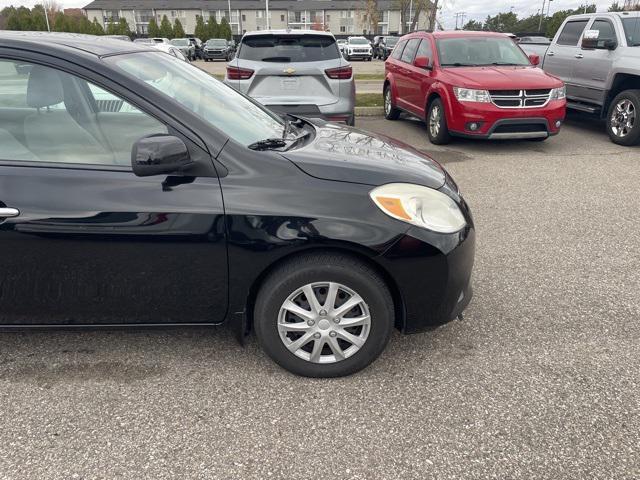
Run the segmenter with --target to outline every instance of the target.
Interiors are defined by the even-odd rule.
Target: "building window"
[[[340,32],[342,33],[346,33],[346,27],[344,26],[340,26]]]
[[[246,15],[244,14],[242,14],[242,20],[243,22],[246,21]]]
[[[119,21],[119,11],[117,10],[107,10],[105,11],[104,12],[104,23],[115,23]]]
[[[285,20],[285,15],[280,15],[281,22],[284,22]]]

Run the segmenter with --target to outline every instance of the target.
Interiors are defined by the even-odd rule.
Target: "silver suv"
[[[228,64],[224,82],[241,92],[253,98],[274,111],[333,121],[344,122],[349,125],[354,124],[355,86],[351,66],[341,55],[335,39],[331,33],[316,31],[292,30],[266,30],[246,33],[241,40],[236,57]]]

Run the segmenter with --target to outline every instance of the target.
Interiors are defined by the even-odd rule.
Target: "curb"
[[[384,115],[384,107],[380,106],[381,107],[355,107],[355,116],[377,116]]]

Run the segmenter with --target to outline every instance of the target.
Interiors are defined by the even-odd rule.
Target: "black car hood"
[[[442,167],[434,160],[410,146],[394,139],[381,135],[375,134],[344,126],[322,122],[323,124],[316,123],[316,138],[307,145],[291,151],[283,152],[284,156],[309,175],[320,179],[366,184],[376,186],[388,183],[399,182],[418,184],[437,189],[445,184],[445,173]]]

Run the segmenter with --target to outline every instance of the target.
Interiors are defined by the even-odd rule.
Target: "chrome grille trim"
[[[547,105],[550,99],[551,89],[530,89],[528,90],[490,90],[489,93],[492,104],[499,108],[541,108]]]

